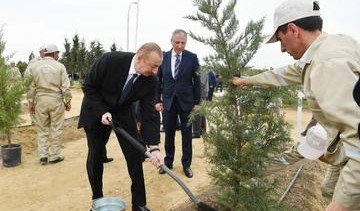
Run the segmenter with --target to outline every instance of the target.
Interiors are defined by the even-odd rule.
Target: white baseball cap
[[[47,46],[43,45],[39,48],[39,52],[42,51],[46,51],[46,47]]]
[[[310,160],[314,160],[317,159],[326,152],[327,146],[327,133],[323,127],[319,124],[314,125],[316,126],[310,128],[307,133],[305,140],[299,144],[297,150],[301,155]]]
[[[296,20],[303,18],[315,16],[320,16],[320,14],[319,5],[317,1],[311,0],[287,0],[284,2],[275,9],[273,20],[274,24],[273,31],[266,43],[272,43],[277,41],[276,34],[275,34],[278,28],[278,27]]]
[[[59,51],[56,45],[54,44],[49,44],[45,46],[45,53],[47,54],[56,52],[60,52]]]

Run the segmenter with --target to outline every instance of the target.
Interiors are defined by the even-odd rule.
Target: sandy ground
[[[14,135],[14,139],[23,144],[22,165],[11,168],[0,167],[0,211],[22,211],[26,210],[33,211],[75,211],[89,210],[91,203],[91,191],[88,183],[85,165],[87,152],[87,146],[83,131],[76,129],[76,118],[69,118],[78,115],[82,97],[82,92],[78,89],[73,89],[72,111],[65,114],[68,119],[63,136],[64,144],[63,153],[66,161],[56,164],[41,166],[36,153],[35,131],[32,126],[21,127]],[[147,192],[148,207],[153,210],[173,210],[190,200],[180,187],[168,175],[159,175],[156,169],[149,163],[145,161],[144,168]],[[104,195],[109,196],[116,196],[125,200],[128,205],[126,210],[131,210],[130,183],[125,162],[117,141],[113,133],[107,147],[109,156],[114,158],[113,162],[105,164],[104,175]],[[193,139],[193,161],[192,167],[194,174],[193,178],[186,178],[183,174],[180,160],[181,150],[181,142],[177,142],[176,159],[174,163],[174,171],[189,187],[195,195],[199,195],[212,184],[207,173],[208,165],[203,155],[203,139]],[[285,109],[286,119],[295,126],[296,118],[296,111]],[[303,128],[311,117],[308,111],[303,112]],[[24,114],[25,121],[23,125],[30,124],[28,114]],[[180,133],[176,132],[176,140],[180,140]],[[162,144],[164,140],[163,132],[161,136]],[[288,176],[291,177],[291,171]]]

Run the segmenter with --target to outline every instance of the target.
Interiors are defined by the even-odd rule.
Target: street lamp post
[[[136,23],[135,38],[135,50],[137,49],[137,45],[138,31],[138,24],[139,20],[138,22],[139,16],[139,8],[140,4],[139,4],[140,2],[139,1],[141,0],[137,0],[137,8],[136,19]]]
[[[126,50],[129,51],[129,27],[130,13],[131,5],[135,5],[136,3],[138,6],[138,2],[131,2],[128,7],[127,22],[127,45]],[[136,29],[137,31],[137,26]]]

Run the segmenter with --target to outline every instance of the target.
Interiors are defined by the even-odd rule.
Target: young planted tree
[[[219,203],[223,210],[263,210],[280,209],[276,199],[272,198],[274,184],[266,179],[265,174],[266,162],[270,160],[271,154],[277,153],[281,150],[283,143],[290,140],[287,130],[287,125],[279,111],[277,101],[281,95],[282,91],[278,89],[271,89],[267,90],[254,87],[238,88],[232,87],[228,81],[233,75],[242,75],[245,71],[245,67],[257,51],[264,38],[262,31],[264,23],[264,17],[257,21],[250,21],[242,33],[239,29],[239,22],[235,14],[236,0],[228,0],[226,5],[220,0],[194,0],[194,4],[198,10],[195,15],[185,17],[199,23],[208,30],[207,37],[196,35],[193,31],[189,33],[192,38],[212,48],[214,53],[204,58],[206,65],[217,72],[227,88],[223,96],[212,101],[202,103],[196,113],[205,115],[209,125],[208,130],[203,137],[206,144],[206,153],[211,165],[210,174],[219,190]],[[246,70],[247,73],[252,71]]]
[[[2,138],[6,139],[8,143],[6,147],[10,149],[13,145],[11,141],[11,129],[17,126],[21,120],[20,116],[21,110],[21,102],[22,96],[27,88],[28,80],[24,80],[19,76],[15,77],[10,68],[6,64],[6,60],[2,54],[5,48],[5,43],[3,40],[3,34],[1,29],[0,32],[0,133],[3,137]]]

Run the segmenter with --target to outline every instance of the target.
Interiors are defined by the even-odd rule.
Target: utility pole
[[[136,1],[132,2],[131,2],[128,7],[127,22],[127,41],[126,50],[129,51],[129,28],[130,14],[131,6],[137,4],[137,17],[138,15],[138,2],[134,2]],[[136,28],[136,36],[135,40],[137,37],[137,25]]]

